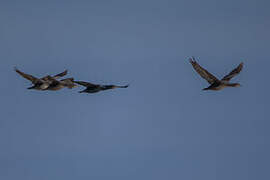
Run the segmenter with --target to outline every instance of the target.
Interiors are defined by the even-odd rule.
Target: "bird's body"
[[[189,60],[195,70],[200,76],[206,80],[207,80],[210,85],[209,87],[202,89],[205,90],[212,90],[216,91],[224,89],[226,87],[238,87],[241,85],[238,83],[230,83],[229,81],[234,77],[240,73],[243,67],[243,63],[240,63],[237,68],[236,68],[229,73],[229,74],[225,76],[220,80],[203,68],[196,62],[194,58],[193,58]]]
[[[33,86],[26,88],[29,89],[41,90],[45,90],[50,86],[50,82],[46,81],[40,81],[36,83],[35,82]]]
[[[214,90],[216,91],[221,90],[227,87],[238,87],[241,85],[237,83],[230,83],[223,81],[218,81],[220,82],[215,82],[208,87],[203,89],[204,90]]]
[[[95,86],[97,87],[88,87],[85,89],[81,91],[78,92],[82,93],[96,93],[102,90],[100,86]]]
[[[78,92],[81,93],[95,93],[106,90],[118,88],[127,88],[128,86],[129,85],[124,86],[108,85],[101,85],[93,84],[88,82],[80,81],[73,81],[78,84],[86,87],[87,88],[81,91]]]

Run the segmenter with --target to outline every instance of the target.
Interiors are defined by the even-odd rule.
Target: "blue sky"
[[[269,1],[258,0],[216,1],[211,0],[199,1],[163,1],[159,0],[115,1],[94,0],[90,1],[9,1],[0,1],[0,54],[1,62],[0,71],[2,79],[1,94],[0,149],[0,179],[11,180],[34,180],[38,179],[51,180],[93,179],[98,180],[162,180],[166,179],[205,180],[266,180],[270,178],[269,171],[270,151],[269,136],[269,94],[270,86],[268,82],[269,71],[270,23]],[[13,71],[14,66],[25,72],[38,76],[57,73],[69,69],[68,77],[103,84],[130,84],[129,89],[120,89],[93,94],[78,94],[82,87],[54,92],[43,92],[26,90],[31,84]],[[188,61],[190,56],[195,56],[200,64],[218,77],[222,77],[243,61],[245,69],[232,81],[241,83],[243,87],[226,89],[219,92],[205,92],[200,90],[208,85],[192,68]]]

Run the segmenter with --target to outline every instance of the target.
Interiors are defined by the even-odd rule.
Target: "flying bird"
[[[50,75],[41,78],[37,78],[29,74],[27,74],[23,72],[22,72],[16,68],[14,68],[16,72],[24,78],[32,82],[33,86],[32,86],[26,89],[44,90],[45,90],[49,87],[52,82],[51,80],[54,79],[58,79],[66,75],[67,74],[67,70],[66,70],[63,72],[53,76],[54,77],[48,76]]]
[[[86,87],[87,88],[81,91],[78,92],[81,93],[97,93],[97,92],[111,89],[120,88],[126,88],[130,85],[121,86],[111,85],[103,85],[93,84],[88,82],[80,81],[73,81],[78,84]]]
[[[196,72],[210,84],[210,86],[202,90],[221,90],[225,88],[226,87],[238,87],[241,85],[238,83],[230,83],[230,80],[234,77],[240,73],[243,68],[243,62],[242,62],[234,69],[227,75],[225,76],[220,80],[210,73],[205,69],[200,66],[196,61],[194,57],[193,57],[189,59],[189,60]]]

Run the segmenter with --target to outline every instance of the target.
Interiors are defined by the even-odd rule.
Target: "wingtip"
[[[193,63],[191,64],[196,63],[196,61],[193,55],[191,58],[189,58],[190,63]]]
[[[242,70],[242,69],[244,65],[244,63],[242,61],[239,65],[240,69]]]
[[[14,67],[14,71],[20,74],[23,73],[16,67]]]
[[[63,71],[63,72],[58,75],[63,76],[64,76],[68,74],[68,70],[67,69]]]

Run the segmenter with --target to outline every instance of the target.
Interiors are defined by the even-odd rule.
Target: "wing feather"
[[[219,81],[215,76],[210,73],[205,69],[200,66],[195,60],[194,58],[190,58],[189,60],[196,72],[203,78],[207,81],[208,81],[209,84],[213,84],[214,82]]]
[[[66,69],[65,71],[54,76],[52,76],[56,79],[60,78],[68,74],[66,73],[68,72]]]
[[[15,71],[23,77],[28,80],[32,82],[32,83],[36,83],[37,82],[41,80],[29,74],[24,73],[20,71],[16,68],[15,67]]]
[[[222,78],[223,81],[229,81],[234,77],[240,73],[243,68],[243,62],[240,63],[240,64],[227,75]]]
[[[66,75],[68,71],[66,69],[65,71],[60,73],[53,76],[54,79],[58,79]],[[46,81],[50,78],[47,78],[52,76],[48,75],[46,76],[41,78],[42,80]]]

